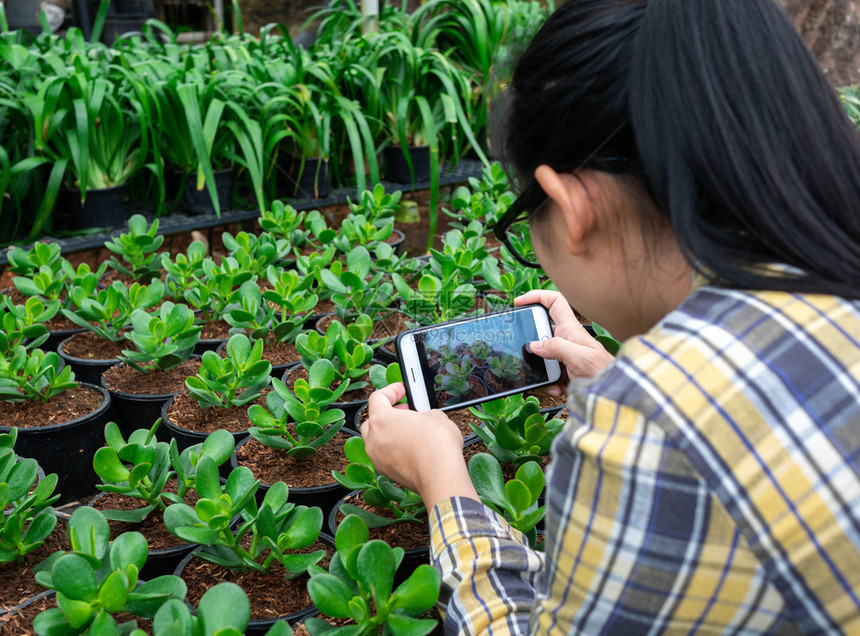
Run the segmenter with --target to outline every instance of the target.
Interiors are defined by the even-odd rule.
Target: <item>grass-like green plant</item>
[[[203,354],[198,374],[187,378],[185,384],[191,395],[203,409],[212,407],[225,408],[244,405],[256,399],[271,382],[271,362],[262,359],[263,340],[253,341],[243,334],[234,334],[228,340],[225,347],[226,356],[222,357],[213,351],[208,351]]]
[[[276,562],[283,564],[290,579],[300,575],[326,555],[323,550],[305,554],[298,551],[311,545],[318,539],[323,519],[321,509],[298,506],[288,502],[288,487],[281,481],[270,486],[258,508],[255,497],[260,481],[253,478],[250,469],[240,466],[232,471],[222,487],[215,462],[204,456],[197,465],[197,491],[201,498],[193,508],[185,503],[171,504],[164,513],[165,525],[172,534],[186,541],[204,546],[196,554],[203,559],[229,568],[246,569],[267,573]],[[241,521],[234,531],[231,523],[236,515],[241,515]]]
[[[66,390],[78,387],[72,368],[63,364],[56,352],[46,353],[39,349],[29,351],[22,345],[18,345],[8,353],[0,353],[0,400],[8,402],[21,402],[27,400],[47,401]]]
[[[13,450],[17,437],[17,428],[12,427],[8,433],[0,434],[0,510],[4,511],[0,525],[0,564],[13,562],[22,563],[26,555],[38,549],[50,535],[58,521],[51,506],[61,495],[53,494],[59,479],[54,472],[38,482],[38,464],[35,459],[18,457]]]
[[[358,516],[371,528],[383,527],[400,522],[409,522],[422,523],[421,518],[427,511],[419,494],[399,486],[388,478],[380,474],[367,454],[363,439],[359,437],[353,437],[345,442],[344,451],[349,463],[342,474],[335,471],[331,472],[335,479],[343,486],[351,490],[361,491],[363,500],[370,506],[378,509],[391,511],[393,518],[376,514],[364,508],[350,504],[341,504],[341,510],[345,515],[354,514]]]
[[[382,540],[370,540],[368,527],[360,517],[349,515],[339,524],[335,538],[336,551],[327,571],[317,565],[309,569],[311,577],[306,586],[311,599],[322,614],[334,619],[349,619],[355,623],[338,629],[321,619],[310,619],[304,623],[312,635],[347,632],[355,635],[386,634],[407,634],[411,636],[422,636],[431,632],[439,622],[433,619],[421,619],[421,615],[433,607],[438,598],[441,587],[441,579],[437,570],[429,564],[421,564],[395,590],[394,585],[396,571],[404,557],[404,550],[398,547],[392,548]]]
[[[34,619],[33,628],[39,635],[60,634],[78,634],[87,631],[91,634],[120,634],[122,629],[127,633],[136,627],[136,620],[119,626],[113,616],[122,612],[145,618],[152,618],[163,603],[172,597],[182,602],[186,593],[186,585],[180,578],[172,575],[161,576],[141,584],[137,575],[147,559],[148,551],[146,539],[138,532],[125,532],[110,542],[108,521],[100,512],[85,506],[75,510],[69,519],[68,530],[72,552],[56,551],[36,568],[36,581],[44,586],[56,590],[57,606],[43,611]]]
[[[350,383],[347,379],[335,389],[330,388],[335,382],[335,366],[328,360],[323,359],[315,361],[308,372],[308,380],[301,378],[295,381],[292,394],[281,381],[276,379],[272,383],[272,391],[266,396],[266,406],[252,405],[247,412],[252,425],[249,434],[266,446],[286,450],[289,458],[304,459],[316,453],[317,449],[332,439],[341,429],[345,423],[345,413],[340,409],[329,407],[343,395]]]
[[[520,394],[485,402],[480,409],[473,407],[468,409],[484,424],[480,425],[470,422],[470,426],[486,445],[490,453],[501,462],[520,465],[529,461],[539,461],[550,454],[552,442],[564,426],[564,420],[550,417],[541,412],[538,398],[534,396],[524,397]]]

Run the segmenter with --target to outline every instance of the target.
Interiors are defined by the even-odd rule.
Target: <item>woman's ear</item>
[[[541,165],[536,169],[535,176],[542,188],[557,205],[560,210],[565,223],[566,230],[565,243],[569,251],[575,255],[581,255],[586,252],[588,240],[595,227],[594,203],[584,183],[577,176],[567,173],[559,173],[547,165]]]

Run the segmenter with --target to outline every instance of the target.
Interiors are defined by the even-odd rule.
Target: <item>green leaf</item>
[[[357,570],[357,580],[371,589],[378,607],[383,606],[391,594],[396,566],[391,547],[383,541],[377,540],[372,540],[361,547],[358,557]]]
[[[111,573],[103,582],[99,589],[98,597],[101,604],[105,611],[111,613],[116,613],[123,609],[128,595],[128,578],[124,572],[118,570]]]
[[[93,615],[94,609],[89,602],[69,598],[62,593],[58,592],[56,597],[58,606],[68,622],[69,626],[76,630],[86,625],[91,619]]]
[[[505,492],[508,500],[516,511],[521,513],[528,509],[532,504],[531,493],[526,485],[520,481],[515,479],[508,481],[505,485]]]
[[[145,618],[153,618],[158,609],[167,599],[172,598],[179,600],[184,600],[186,593],[186,584],[181,578],[171,575],[164,575],[145,582],[139,585],[133,592],[129,593],[128,599],[123,611]]]
[[[129,565],[133,565],[137,567],[138,571],[142,569],[146,561],[148,553],[148,548],[146,540],[142,534],[138,532],[125,532],[112,542],[110,549],[110,561],[111,567],[115,570],[121,570],[125,571]]]
[[[392,614],[388,620],[388,626],[393,636],[424,636],[432,632],[436,627],[438,621],[431,619],[420,619],[402,615]]]
[[[429,564],[420,564],[412,574],[395,590],[390,609],[400,609],[411,612],[422,612],[431,608],[438,598],[441,584],[441,578],[437,569]]]
[[[353,597],[353,593],[343,581],[329,574],[319,574],[311,578],[307,583],[307,591],[317,609],[324,614],[332,618],[350,618],[349,602]]]
[[[58,592],[71,599],[89,602],[95,599],[98,593],[98,587],[92,565],[82,556],[70,553],[62,556],[54,563],[51,574],[55,587]]]
[[[240,586],[230,582],[223,582],[211,588],[201,597],[198,609],[198,615],[204,634],[217,634],[219,630],[226,628],[233,628],[244,634],[250,618],[250,604],[246,595]]]
[[[104,557],[107,552],[110,536],[108,523],[103,514],[91,507],[85,506],[75,509],[68,522],[71,545],[75,551],[84,552],[91,555],[100,560]]]

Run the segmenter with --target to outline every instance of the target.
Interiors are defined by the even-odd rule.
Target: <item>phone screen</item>
[[[548,384],[547,361],[525,350],[526,343],[540,339],[531,310],[505,312],[414,331],[414,340],[431,408],[452,407],[485,399],[489,396],[504,393],[514,393],[530,387]]]

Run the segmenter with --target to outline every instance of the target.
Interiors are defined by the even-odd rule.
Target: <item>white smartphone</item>
[[[402,332],[396,339],[397,354],[410,408],[419,411],[459,409],[485,401],[556,383],[561,379],[561,367],[557,361],[544,359],[526,350],[527,343],[552,337],[551,322],[547,311],[542,305],[534,304]]]

